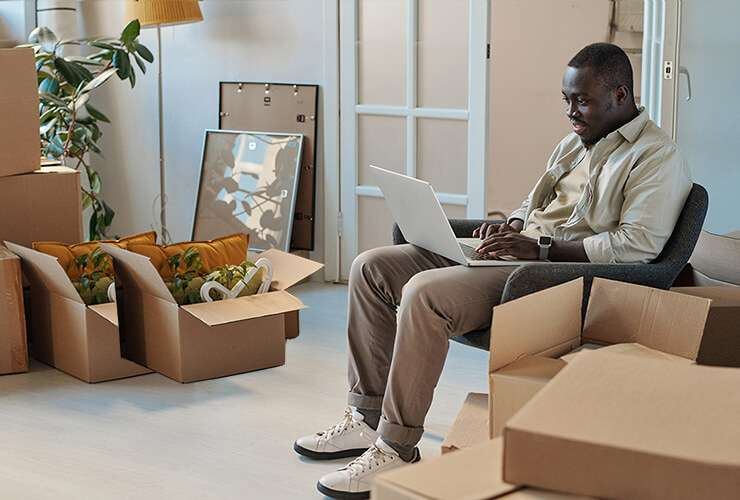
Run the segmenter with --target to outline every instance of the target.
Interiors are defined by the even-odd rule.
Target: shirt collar
[[[632,143],[640,136],[649,119],[648,115],[644,107],[640,107],[638,115],[632,120],[616,130],[620,134],[629,142]]]

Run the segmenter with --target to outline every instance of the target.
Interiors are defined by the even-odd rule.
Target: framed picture
[[[193,240],[207,240],[238,232],[248,233],[250,237],[250,249],[259,251],[274,248],[289,252],[291,238],[303,143],[303,134],[215,130],[206,130],[205,134],[198,194],[193,227]]]

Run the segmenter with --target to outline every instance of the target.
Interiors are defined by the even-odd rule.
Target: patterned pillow
[[[33,242],[31,247],[35,250],[56,257],[63,268],[72,281],[76,281],[80,279],[82,272],[90,269],[80,270],[75,263],[77,258],[83,255],[90,254],[98,248],[100,243],[107,243],[115,245],[127,250],[130,244],[156,244],[156,233],[152,231],[125,237],[117,240],[94,241],[81,243],[72,245],[56,242]],[[112,267],[109,265],[109,275],[113,275]],[[88,267],[92,266],[91,262]]]
[[[154,266],[165,280],[174,278],[174,274],[168,263],[170,257],[183,253],[191,247],[197,250],[203,264],[202,273],[207,274],[216,268],[227,264],[240,265],[247,257],[249,238],[247,234],[239,233],[208,241],[185,242],[164,246],[153,244],[129,244],[127,250],[144,255],[150,258]]]

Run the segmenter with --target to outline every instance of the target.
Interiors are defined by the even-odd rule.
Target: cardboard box
[[[34,241],[57,241],[71,244],[82,241],[82,230],[80,183],[80,174],[75,170],[63,167],[46,167],[32,173],[0,178],[0,241],[10,241],[29,248]]]
[[[509,482],[605,498],[642,500],[647,499],[736,499],[740,488],[740,370],[733,368],[717,368],[613,354],[599,350],[581,354],[573,360],[515,416],[509,422],[504,431],[504,479]]]
[[[322,268],[324,265],[273,249],[259,255],[271,261],[273,268],[272,291],[265,294],[215,302],[178,306],[161,277],[147,257],[109,245],[101,246],[113,259],[116,276],[119,318],[121,317],[121,351],[124,357],[150,368],[179,382],[192,382],[279,366],[285,363],[286,320],[286,315],[305,308],[301,301],[285,290],[291,286]]]
[[[0,122],[0,177],[33,172],[40,167],[39,102],[33,48],[20,48],[18,49],[0,49],[0,108],[4,117]]]
[[[495,307],[491,329],[491,348],[489,374],[490,398],[490,437],[499,436],[507,420],[523,406],[553,377],[564,367],[568,359],[556,359],[589,344],[593,347],[625,343],[636,343],[669,355],[696,360],[711,300],[632,284],[594,278],[584,325],[581,332],[583,278],[575,280]],[[636,350],[640,348],[619,347]]]
[[[25,318],[20,259],[0,245],[0,374],[22,373],[28,371],[28,361]]]
[[[441,450],[442,454],[461,449],[466,448],[485,442],[489,440],[488,427],[488,395],[479,393],[469,393],[466,398],[461,409],[456,418],[450,431],[441,446]]]
[[[583,497],[518,486],[504,482],[502,476],[502,454],[503,446],[502,439],[498,438],[481,444],[379,475],[374,481],[371,496],[372,500],[485,500],[494,499],[517,500],[549,500],[584,499]]]
[[[6,241],[7,247],[22,259],[23,270],[31,285],[30,329],[31,349],[34,358],[86,382],[93,383],[135,376],[152,372],[146,368],[121,358],[119,346],[118,317],[115,304],[85,305],[66,273],[55,257]]]
[[[740,287],[720,286],[707,286],[705,287],[687,287],[673,288],[672,291],[689,295],[711,299],[712,302],[697,359],[697,364],[732,367],[740,367]]]

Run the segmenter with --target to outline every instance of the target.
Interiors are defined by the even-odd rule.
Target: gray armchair
[[[656,260],[648,264],[603,264],[581,263],[538,263],[521,265],[508,278],[502,297],[502,303],[581,277],[585,277],[584,300],[584,307],[589,296],[592,279],[598,277],[644,285],[662,289],[668,289],[681,272],[691,256],[702,229],[708,206],[708,194],[701,185],[694,184],[671,237]],[[490,342],[490,331],[486,329],[468,333],[452,340],[488,351]],[[457,237],[471,237],[473,230],[486,221],[474,220],[451,219],[450,223]],[[393,225],[393,244],[402,244],[407,242],[397,225]]]

